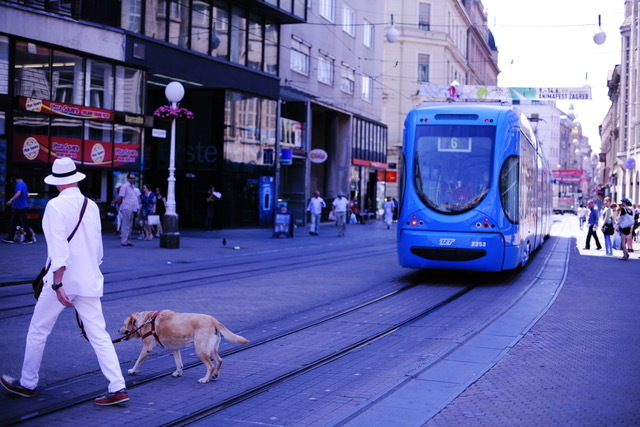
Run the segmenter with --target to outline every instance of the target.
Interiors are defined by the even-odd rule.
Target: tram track
[[[292,378],[329,363],[390,333],[399,328],[424,316],[470,291],[475,285],[466,286],[445,286],[439,289],[433,302],[426,307],[415,297],[406,297],[403,301],[411,300],[414,307],[409,315],[404,314],[382,325],[373,332],[353,339],[348,339],[336,348],[327,349],[321,354],[309,360],[293,360],[284,364],[294,368],[266,376],[258,381],[237,391],[232,390],[207,403],[201,408],[173,420],[165,425],[184,425],[248,399]],[[300,336],[325,328],[332,329],[331,324],[337,322],[341,324],[354,322],[345,317],[352,316],[357,318],[367,311],[386,311],[393,318],[389,305],[393,306],[402,295],[416,288],[416,283],[411,283],[395,291],[373,297],[368,300],[321,317],[309,322],[272,334],[268,334],[253,340],[248,346],[236,346],[220,353],[223,358],[229,358],[242,353],[264,354],[271,352],[274,347],[287,347],[281,343],[305,339]],[[53,405],[45,405],[35,410],[32,407],[29,413],[16,414],[2,421],[10,424],[24,422],[40,424],[50,414],[81,407],[101,393],[97,390],[93,391],[85,391],[81,393],[69,393],[65,391],[65,398]],[[171,375],[172,369],[150,375],[127,378],[127,387],[134,396],[138,388],[155,388],[155,383]],[[77,379],[55,386],[61,390],[69,388],[76,389],[80,386]],[[184,365],[185,375],[194,368],[202,369],[202,362],[194,361]],[[283,319],[279,323],[297,324],[291,319]],[[249,356],[251,360],[256,360],[256,356]],[[222,375],[230,375],[223,370]],[[242,334],[252,335],[250,331]],[[379,308],[387,305],[387,309]]]
[[[376,246],[346,255],[342,252],[337,253],[331,249],[301,256],[294,258],[273,258],[268,253],[256,260],[246,260],[230,263],[207,263],[206,266],[198,265],[181,264],[162,274],[145,270],[137,274],[131,272],[105,273],[105,290],[103,298],[103,302],[126,298],[150,291],[157,292],[165,290],[170,290],[178,286],[200,286],[214,281],[227,280],[236,280],[268,274],[275,274],[297,269],[318,266],[337,261],[353,261],[382,254],[388,253],[389,249]],[[0,319],[23,315],[26,313],[19,312],[13,315],[5,315],[13,312],[33,308],[32,292],[28,289],[10,293],[0,296]],[[25,302],[7,306],[1,303],[15,298]],[[116,286],[126,279],[126,287]]]

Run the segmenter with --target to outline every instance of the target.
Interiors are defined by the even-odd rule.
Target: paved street
[[[289,418],[263,410],[251,416],[241,405],[231,412],[225,411],[201,425],[237,425],[271,421],[274,425],[432,425],[567,425],[640,424],[638,394],[640,338],[634,327],[640,295],[635,285],[640,268],[637,251],[628,263],[604,255],[603,251],[580,251],[584,238],[573,216],[558,217],[554,235],[512,285],[483,287],[475,297],[513,299],[508,311],[477,331],[476,344],[464,346],[447,356],[440,373],[419,364],[405,371],[390,368],[388,373],[400,375],[370,396],[360,387],[349,400],[345,391],[332,407],[315,404],[313,415],[294,410],[309,402],[305,395],[308,386],[324,391],[338,387],[322,384],[330,378],[319,369],[316,376],[282,384],[265,395],[272,399],[251,401],[251,408],[279,406],[288,410]],[[158,242],[138,242],[134,248],[122,248],[114,235],[104,234],[106,291],[104,302],[106,319],[113,337],[124,316],[132,311],[167,308],[213,314],[235,332],[254,338],[264,329],[277,328],[277,319],[311,318],[330,301],[346,303],[361,296],[400,288],[408,280],[431,277],[399,268],[395,258],[394,231],[387,231],[381,221],[349,227],[345,238],[337,238],[333,226],[324,223],[319,237],[309,236],[305,229],[297,229],[294,239],[273,239],[267,229],[226,230],[209,233],[185,230],[178,250],[159,249]],[[0,395],[1,412],[42,405],[42,398],[54,400],[70,383],[70,378],[89,391],[104,386],[89,345],[80,338],[71,310],[65,311],[50,339],[45,357],[40,402]],[[30,309],[27,284],[0,287],[3,304],[1,372],[18,375]],[[145,387],[131,389],[132,401],[121,408],[97,408],[87,402],[78,407],[79,419],[68,410],[48,415],[43,421],[57,425],[92,424],[87,417],[116,425],[132,423],[131,412],[150,414],[149,399],[139,395]],[[241,386],[242,358],[228,356],[220,380],[204,386],[194,383],[195,372],[178,380],[169,378],[154,385],[157,403],[172,401],[171,395],[198,392],[197,386],[223,389],[232,381]],[[31,269],[43,262],[45,246],[41,239],[34,245],[1,245],[1,255],[22,260],[13,266],[6,262],[0,266],[0,282],[18,282],[32,277]],[[343,382],[365,356],[371,358],[386,339],[343,358],[334,372]],[[390,342],[415,346],[415,336],[429,337],[444,331],[419,322]],[[139,340],[116,344],[124,372],[139,353]],[[171,368],[171,354],[160,350],[144,366],[150,372]],[[463,299],[440,315],[452,319],[466,306]],[[536,284],[516,299],[507,294],[530,282]],[[332,259],[332,254],[351,258],[345,263]],[[182,353],[186,363],[194,357],[188,349]],[[150,417],[148,426],[164,422]]]

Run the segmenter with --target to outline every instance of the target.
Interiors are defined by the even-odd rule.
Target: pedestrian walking
[[[580,204],[579,208],[577,209],[577,213],[579,221],[579,224],[580,230],[583,230],[583,226],[586,221],[587,217],[589,213],[589,209],[584,206],[583,204]]]
[[[611,207],[611,200],[608,196],[604,200],[604,207],[602,215],[603,223],[603,228],[602,228],[604,239],[605,247],[605,251],[607,256],[613,256],[612,236],[615,232],[615,226],[613,220],[613,215]]]
[[[323,208],[326,208],[326,202],[319,196],[321,195],[320,191],[315,191],[314,196],[310,200],[307,207],[307,211],[310,212],[310,229],[309,234],[313,236],[318,236],[319,226],[320,221]]]
[[[387,226],[387,229],[390,229],[390,225],[393,223],[395,205],[391,197],[387,197],[386,200],[383,205],[384,213],[384,220]]]
[[[589,250],[591,237],[594,238],[597,250],[600,250],[602,246],[599,241],[597,234],[599,215],[598,209],[595,206],[593,200],[589,200],[587,204],[589,209],[588,224],[588,231],[586,239],[585,249]]]
[[[19,226],[25,233],[24,237],[23,244],[30,244],[34,243],[34,237],[31,228],[28,224],[27,216],[28,202],[28,188],[26,184],[23,180],[21,174],[17,173],[14,175],[15,181],[15,193],[5,204],[12,207],[12,214],[7,237],[2,241],[6,243],[14,243],[16,232]]]
[[[631,232],[634,222],[634,214],[631,208],[632,204],[628,198],[623,198],[619,205],[618,230],[620,234],[621,246],[623,253],[621,260],[628,260],[629,256],[628,241],[631,236]]]
[[[81,194],[77,183],[86,177],[78,171],[70,158],[56,159],[52,167],[52,173],[45,178],[45,183],[56,186],[60,193],[47,204],[42,222],[44,234],[46,239],[49,269],[44,278],[44,287],[34,309],[27,335],[21,378],[16,380],[4,374],[0,380],[4,388],[10,392],[25,397],[34,397],[39,380],[39,372],[46,342],[60,314],[65,307],[74,306],[84,326],[87,337],[95,351],[102,373],[109,380],[108,392],[94,401],[99,405],[111,405],[121,403],[129,400],[117,355],[106,328],[101,303],[103,292],[103,276],[99,268],[103,255],[100,213],[96,204]],[[64,363],[64,357],[60,357],[59,362]]]
[[[349,200],[345,197],[343,192],[338,192],[338,196],[333,200],[332,205],[332,209],[334,213],[336,220],[336,224],[338,228],[338,236],[341,237],[345,236],[346,226],[346,216],[347,212],[350,208],[350,204]]]
[[[121,222],[121,246],[133,246],[130,240],[133,226],[134,215],[138,213],[140,209],[139,197],[136,191],[135,185],[135,175],[131,174],[127,174],[127,183],[122,184],[120,190],[116,203],[120,206]]]
[[[212,231],[214,227],[214,211],[215,205],[218,199],[222,197],[221,193],[216,191],[214,186],[211,186],[208,191],[205,200],[206,205],[205,218],[205,227],[204,227],[206,231]]]
[[[153,240],[154,236],[153,229],[152,225],[149,224],[149,215],[155,215],[156,211],[156,198],[155,193],[151,192],[151,187],[148,185],[142,185],[142,193],[140,197],[141,208],[140,209],[140,219],[143,224],[144,236],[144,240]]]
[[[156,213],[159,217],[159,222],[156,227],[155,237],[159,238],[163,231],[162,226],[164,214],[166,213],[166,198],[162,194],[160,188],[155,188],[156,202]]]

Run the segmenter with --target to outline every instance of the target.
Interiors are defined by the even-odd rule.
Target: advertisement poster
[[[139,169],[140,155],[140,145],[133,144],[115,143],[114,146],[114,153],[113,157],[114,162],[113,166],[116,168],[133,170],[135,169]]]
[[[50,147],[53,158],[69,157],[76,163],[82,162],[82,140],[80,139],[59,137],[51,137]]]
[[[83,161],[85,165],[99,167],[112,167],[113,155],[113,143],[109,142],[86,140],[84,143],[84,148]]]
[[[38,135],[33,135],[15,134],[13,139],[14,153],[16,153],[13,160],[18,162],[49,163],[49,153],[48,136]]]

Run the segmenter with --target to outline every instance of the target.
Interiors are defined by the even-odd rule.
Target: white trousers
[[[100,299],[95,297],[69,296],[82,320],[89,341],[96,355],[103,374],[109,382],[108,392],[114,392],[125,388],[125,383],[118,358],[110,336],[107,332]],[[20,383],[24,387],[35,390],[39,381],[39,373],[46,341],[53,328],[58,317],[65,307],[57,299],[55,292],[50,287],[44,289],[36,304],[27,335],[26,346]],[[64,357],[58,357],[57,361],[64,361]]]

